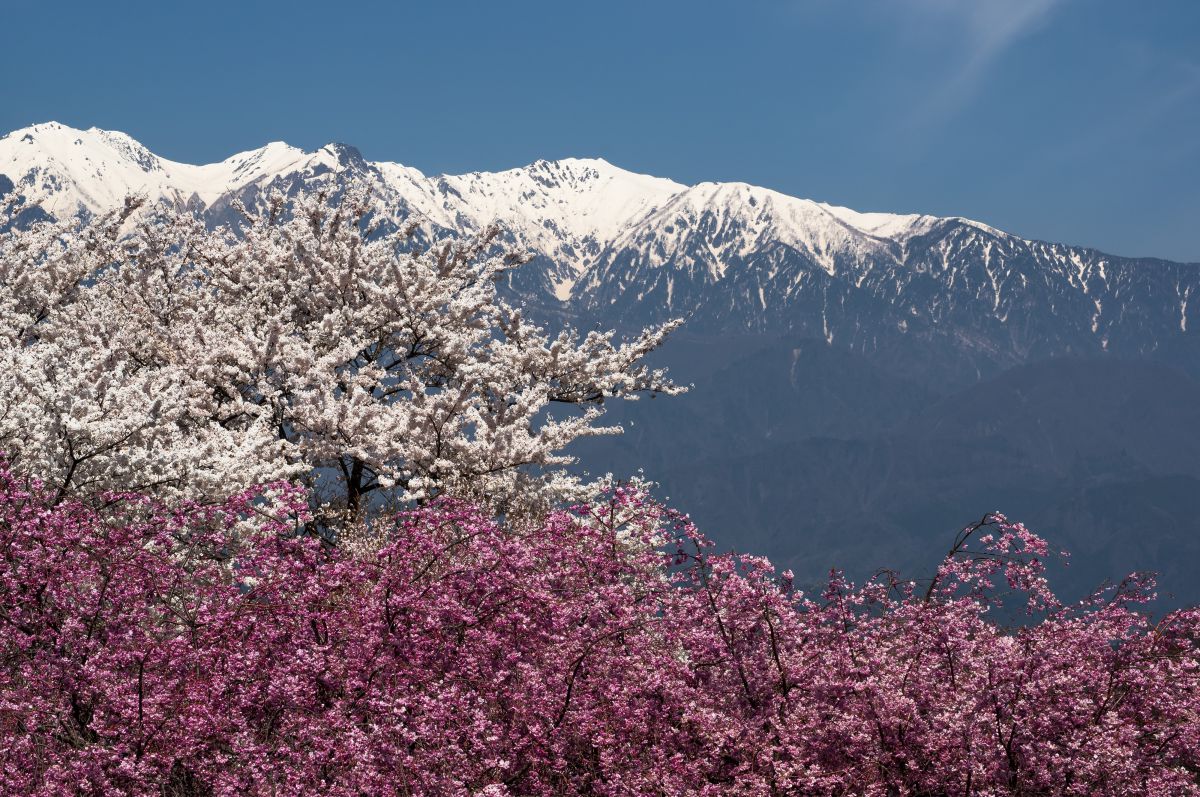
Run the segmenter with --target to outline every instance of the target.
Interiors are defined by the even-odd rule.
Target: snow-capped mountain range
[[[28,202],[59,218],[111,208],[131,192],[189,208],[219,221],[234,197],[252,201],[264,191],[332,177],[368,180],[383,197],[446,231],[472,231],[495,221],[536,257],[511,284],[523,299],[579,319],[635,325],[683,314],[695,333],[784,332],[845,344],[863,351],[887,352],[895,342],[916,339],[945,342],[979,373],[991,365],[1009,365],[1041,355],[1114,351],[1140,355],[1176,345],[1171,340],[1199,327],[1200,266],[1114,257],[1085,248],[1030,241],[965,218],[860,212],[741,183],[703,183],[693,186],[626,171],[598,158],[542,161],[508,171],[432,176],[397,163],[368,162],[352,147],[333,143],[310,153],[277,141],[208,166],[183,164],[161,158],[124,133],[97,129],[79,130],[51,122],[17,130],[0,139],[0,169]]]
[[[227,221],[235,198],[254,206],[270,190],[294,191],[321,181],[364,180],[399,210],[420,215],[434,235],[469,232],[494,222],[536,257],[512,274],[505,289],[548,323],[627,329],[681,315],[689,321],[655,357],[696,390],[666,402],[618,403],[609,410],[626,435],[593,439],[577,453],[592,472],[645,472],[724,545],[765,554],[816,584],[831,565],[864,575],[880,565],[923,568],[921,553],[945,551],[946,532],[990,509],[1003,508],[1075,551],[1074,583],[1084,590],[1136,568],[1163,571],[1166,588],[1198,602],[1195,498],[1200,485],[1200,265],[1115,257],[1087,248],[1032,241],[968,219],[853,211],[740,183],[686,185],[626,171],[601,160],[543,161],[503,172],[434,177],[395,163],[369,163],[352,147],[333,143],[310,153],[278,142],[201,167],[164,160],[125,134],[48,123],[0,137],[0,229],[5,225],[3,194],[18,193],[26,213],[67,218],[117,206],[129,192],[193,210],[214,225]]]

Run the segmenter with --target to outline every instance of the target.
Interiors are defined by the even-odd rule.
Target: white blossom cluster
[[[258,483],[296,478],[313,486],[321,516],[341,522],[361,520],[369,506],[413,502],[445,493],[486,500],[502,512],[577,497],[584,487],[563,472],[565,446],[581,437],[620,431],[600,424],[604,397],[636,398],[642,392],[678,393],[682,389],[642,361],[678,323],[645,330],[634,341],[616,342],[612,333],[547,333],[497,297],[496,281],[523,258],[500,252],[494,231],[421,249],[412,245],[411,231],[365,191],[351,188],[342,195],[324,189],[290,200],[276,195],[261,213],[245,212],[241,230],[210,229],[188,212],[145,207],[138,201],[83,225],[45,223],[0,234],[0,446],[14,466],[41,478],[64,496],[136,489],[178,498],[209,500]]]

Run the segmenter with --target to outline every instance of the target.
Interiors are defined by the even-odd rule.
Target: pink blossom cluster
[[[4,794],[299,795],[1200,795],[1200,612],[1178,611],[1154,623],[1139,605],[1145,591],[1136,584],[1073,606],[1060,605],[1046,587],[1041,565],[1046,545],[1023,527],[995,514],[964,531],[931,585],[879,579],[857,588],[835,575],[822,595],[806,597],[762,559],[716,554],[686,518],[661,508],[637,490],[616,489],[605,500],[529,522],[498,522],[469,505],[446,500],[400,516],[383,548],[350,553],[267,516],[261,498],[247,493],[216,507],[164,507],[134,495],[112,496],[103,509],[61,502],[5,472],[0,475],[0,789]],[[1007,628],[990,618],[998,596],[1013,591],[1029,604],[1029,622]],[[305,497],[277,487],[270,507],[302,507]]]

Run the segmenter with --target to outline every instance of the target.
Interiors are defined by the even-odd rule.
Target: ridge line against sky
[[[311,150],[331,140],[353,144],[370,160],[400,162],[429,174],[503,170],[544,158],[600,157],[629,170],[687,182],[740,181],[863,211],[916,212],[981,219],[1031,237],[1093,247],[1116,254],[1200,262],[1200,6],[1187,0],[1137,4],[1112,0],[760,0],[642,4],[617,0],[603,8],[544,2],[499,5],[351,3],[335,12],[315,2],[237,4],[221,0],[200,8],[132,1],[108,8],[80,2],[10,5],[0,10],[0,23],[15,33],[0,56],[11,81],[0,104],[0,129],[7,131],[52,118],[75,127],[123,130],[165,159],[208,163],[277,139]]]

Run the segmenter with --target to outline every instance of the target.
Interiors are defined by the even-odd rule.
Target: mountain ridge
[[[124,133],[44,123],[0,137],[0,169],[31,202],[58,218],[113,207],[131,192],[199,212],[219,224],[235,198],[253,203],[271,189],[293,190],[316,179],[364,179],[386,200],[420,217],[442,233],[470,232],[498,222],[510,244],[531,251],[535,260],[509,281],[508,289],[519,300],[580,323],[611,322],[634,326],[686,315],[692,332],[717,334],[739,331],[807,334],[871,351],[887,351],[898,338],[939,339],[967,354],[963,366],[981,373],[1020,362],[1037,350],[1076,355],[1113,351],[1141,355],[1166,347],[1173,335],[1197,328],[1200,265],[1115,257],[1090,248],[1030,240],[967,218],[857,211],[738,182],[685,184],[621,169],[602,159],[543,160],[505,171],[430,176],[402,164],[366,161],[351,145],[329,144],[310,152],[277,141],[205,166],[182,164],[159,157]],[[1040,323],[1054,317],[1053,329]]]
[[[962,221],[995,234],[1008,235],[984,223],[963,217],[859,211],[740,182],[702,182],[690,185],[621,168],[602,158],[539,159],[527,165],[498,171],[427,175],[418,169],[395,162],[365,160],[355,148],[334,141],[310,152],[277,140],[217,162],[197,165],[175,162],[157,155],[126,133],[93,127],[83,131],[52,121],[21,128],[0,137],[0,169],[27,191],[28,198],[61,213],[72,199],[92,213],[116,205],[121,190],[145,193],[152,199],[188,200],[194,195],[207,207],[222,196],[299,171],[346,167],[337,150],[353,152],[352,160],[379,172],[392,189],[421,182],[423,197],[410,191],[396,191],[433,222],[448,226],[459,220],[445,213],[450,209],[436,197],[454,195],[473,207],[472,224],[485,224],[489,212],[495,221],[511,221],[523,201],[534,199],[530,186],[535,183],[549,189],[602,183],[601,190],[575,192],[594,201],[570,208],[578,219],[571,232],[581,237],[588,234],[612,243],[660,203],[706,193],[745,192],[753,204],[758,196],[770,202],[805,206],[814,216],[823,214],[861,235],[899,241],[923,226],[946,220]],[[528,216],[536,223],[560,222],[547,204],[534,203]],[[18,143],[33,144],[34,157],[22,157]],[[49,173],[48,166],[66,167],[67,175]],[[39,172],[51,179],[39,185]],[[75,185],[63,185],[64,175]],[[503,196],[505,188],[516,195]],[[556,199],[563,202],[561,189]]]

